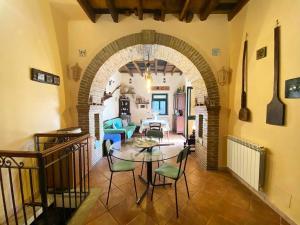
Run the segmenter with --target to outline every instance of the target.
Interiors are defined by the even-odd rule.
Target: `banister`
[[[8,157],[12,157],[33,158],[39,158],[37,157],[41,156],[41,153],[40,152],[30,151],[12,150],[14,151],[10,150],[0,150],[0,158],[1,156]]]
[[[69,147],[73,146],[75,144],[82,142],[84,140],[89,138],[91,136],[88,134],[86,134],[74,139],[67,142],[64,142],[53,146],[41,152],[43,158],[54,153],[61,150],[66,148]]]

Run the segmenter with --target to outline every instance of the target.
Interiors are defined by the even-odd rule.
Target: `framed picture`
[[[54,83],[53,82],[53,76],[48,74],[47,76],[46,74],[46,82],[50,84]]]
[[[60,77],[56,75],[46,72],[33,68],[31,68],[31,80],[36,81],[42,83],[52,84],[56,85],[60,85]]]
[[[41,73],[38,73],[37,76],[37,80],[41,82],[44,82],[45,80],[45,74]]]

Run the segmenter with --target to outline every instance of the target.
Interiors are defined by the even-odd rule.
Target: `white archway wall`
[[[179,52],[171,48],[161,45],[153,44],[155,45],[144,45],[140,44],[125,48],[119,51],[115,54],[110,57],[99,69],[95,77],[91,86],[90,94],[93,98],[93,102],[100,103],[107,83],[109,79],[113,74],[117,72],[119,68],[131,61],[137,60],[141,60],[147,58],[147,53],[150,52],[150,59],[155,58],[164,60],[169,62],[173,64],[181,70],[186,78],[197,85],[197,90],[202,90],[197,92],[199,98],[203,99],[203,95],[207,95],[207,90],[203,79],[200,73],[192,62],[185,56]]]

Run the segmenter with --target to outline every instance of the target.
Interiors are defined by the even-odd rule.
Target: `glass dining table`
[[[183,148],[183,146],[179,146],[172,143],[160,143],[154,140],[146,138],[132,138],[134,139],[128,140],[121,144],[121,149],[119,143],[114,143],[111,147],[111,155],[117,159],[135,162],[146,163],[147,167],[147,177],[145,178],[140,175],[139,174],[139,178],[146,184],[146,188],[142,195],[137,199],[137,204],[140,204],[144,198],[147,194],[151,186],[158,186],[171,185],[171,183],[164,183],[154,184],[152,176],[152,163],[155,162],[164,161],[176,157]]]

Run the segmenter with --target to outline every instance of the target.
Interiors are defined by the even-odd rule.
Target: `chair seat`
[[[155,169],[155,173],[159,174],[160,175],[170,178],[175,179],[177,178],[179,170],[180,169],[175,166],[171,164],[166,163],[162,164],[159,168]],[[181,170],[179,177],[183,174],[183,171]]]
[[[116,162],[112,164],[112,171],[114,172],[127,171],[134,170],[135,168],[135,164],[133,162],[121,160],[121,161]]]

